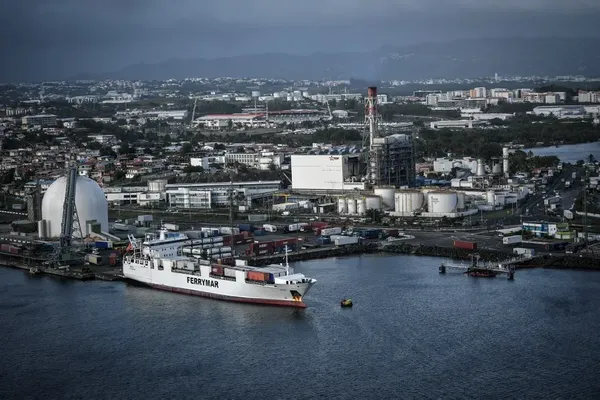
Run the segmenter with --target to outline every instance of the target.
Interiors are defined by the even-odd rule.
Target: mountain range
[[[98,74],[80,74],[76,79],[107,79],[160,80],[172,78],[179,79],[191,77],[253,77],[290,79],[327,80],[355,78],[369,80],[415,80],[433,78],[441,79],[489,77],[497,73],[501,76],[558,76],[571,75],[600,76],[600,57],[597,52],[600,47],[600,38],[479,38],[457,40],[444,43],[429,43],[405,46],[386,45],[374,51],[365,53],[315,53],[308,55],[295,55],[279,53],[256,54],[212,59],[193,58],[187,59],[174,59],[154,64],[135,64],[113,72]]]

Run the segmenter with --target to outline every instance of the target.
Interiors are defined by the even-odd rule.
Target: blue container
[[[241,232],[245,231],[250,232],[252,232],[254,227],[252,225],[248,224],[239,224],[238,227],[240,231]]]
[[[265,235],[265,231],[261,229],[258,229],[254,230],[254,235],[257,236],[263,236]]]
[[[108,249],[109,247],[109,246],[108,242],[104,241],[96,241],[95,243],[95,247],[97,248]]]
[[[274,282],[274,275],[271,273],[267,274],[269,275],[269,282]]]
[[[321,236],[317,238],[317,242],[324,245],[332,243],[331,242],[331,238],[327,236]]]

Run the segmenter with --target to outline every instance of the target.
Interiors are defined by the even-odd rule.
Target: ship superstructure
[[[287,250],[285,265],[271,265],[264,267],[249,267],[244,260],[235,260],[235,266],[211,263],[210,261],[182,255],[182,246],[195,244],[186,235],[169,233],[162,230],[155,236],[149,236],[141,243],[130,236],[130,253],[123,258],[123,274],[127,278],[159,289],[232,301],[298,307],[307,307],[303,299],[316,280],[294,272],[287,259]]]

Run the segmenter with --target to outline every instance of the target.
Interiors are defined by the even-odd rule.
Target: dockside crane
[[[63,205],[63,209],[61,231],[58,244],[50,260],[50,264],[55,266],[61,263],[74,260],[72,249],[74,235],[79,233],[79,237],[83,237],[76,205],[76,189],[78,174],[78,167],[74,164],[69,167],[67,175],[67,182],[65,188],[65,195]]]

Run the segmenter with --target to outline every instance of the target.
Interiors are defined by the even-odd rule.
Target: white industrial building
[[[175,120],[182,120],[188,117],[188,110],[157,110],[155,111],[149,111],[142,114],[143,117],[151,120],[158,119],[165,119],[172,118]]]
[[[172,207],[188,209],[192,208],[197,209],[210,209],[212,205],[211,198],[211,190],[198,190],[191,188],[178,188],[176,189],[171,189],[166,191],[168,205]]]
[[[440,158],[436,158],[433,162],[433,166],[434,172],[439,173],[451,173],[453,168],[458,168],[469,169],[473,174],[477,173],[477,169],[478,163],[476,159],[469,157],[463,157],[462,159]]]
[[[189,208],[195,205],[202,206],[199,208],[206,208],[218,206],[224,207],[230,205],[231,191],[236,191],[237,204],[251,207],[252,200],[268,197],[279,190],[281,185],[281,181],[253,181],[249,182],[228,182],[206,183],[174,184],[166,184],[166,199],[167,203],[174,207]],[[205,205],[208,201],[209,206]]]
[[[292,188],[295,190],[319,190],[332,191],[355,190],[365,190],[365,184],[360,181],[360,155],[356,154],[348,154],[344,155],[291,155],[292,181]]]
[[[241,128],[246,127],[251,128],[262,127],[266,127],[266,120],[264,114],[219,114],[217,115],[208,115],[195,119],[193,123],[197,126],[208,129],[221,130],[228,129],[231,123],[231,128]]]
[[[430,129],[441,129],[445,128],[454,129],[470,129],[479,126],[483,126],[487,124],[487,121],[482,121],[472,120],[446,120],[436,121],[430,122]]]
[[[284,154],[276,154],[272,152],[262,152],[260,153],[227,153],[224,157],[226,164],[232,164],[236,162],[240,164],[243,164],[253,168],[264,170],[269,170],[272,164],[276,168],[280,168],[284,160]]]
[[[561,105],[557,106],[538,106],[533,109],[532,113],[539,116],[553,116],[557,118],[581,118],[585,116],[586,112],[585,107],[581,105]]]
[[[38,115],[34,115],[26,116],[22,117],[22,124],[26,127],[32,127],[36,126],[47,127],[54,127],[57,123],[57,119],[56,115],[48,114],[42,114]]]

